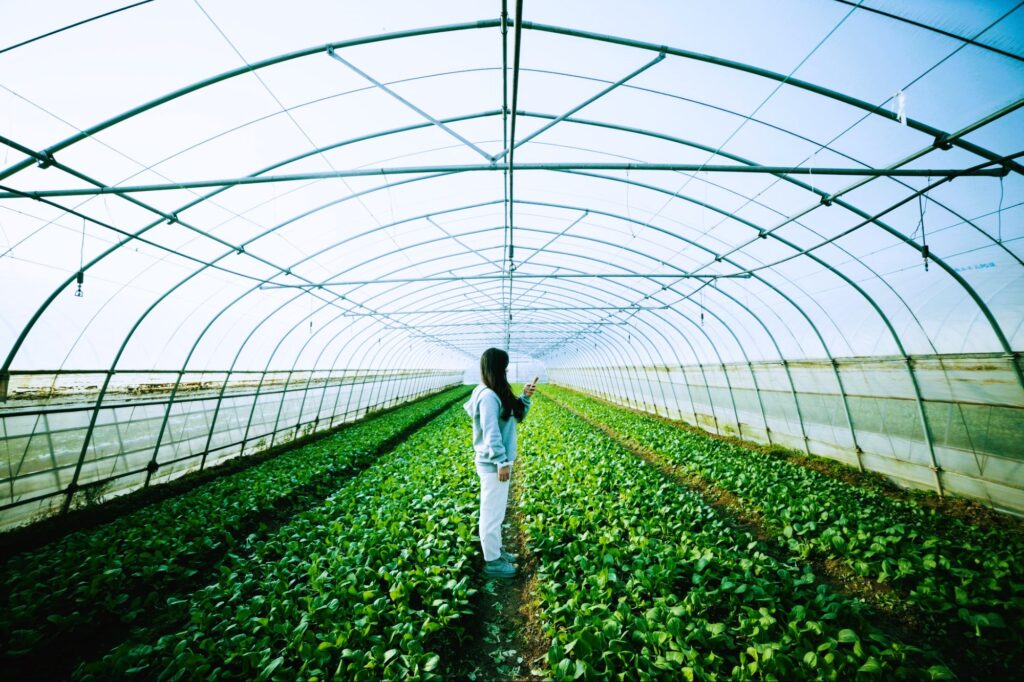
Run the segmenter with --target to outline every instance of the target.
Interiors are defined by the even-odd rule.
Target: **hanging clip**
[[[905,94],[902,90],[898,90],[895,95],[895,111],[896,117],[899,123],[904,126],[907,126],[906,105],[906,98]]]
[[[929,246],[926,244],[922,246],[922,255],[924,262],[924,266],[926,273],[929,268],[929,259],[930,255]]]
[[[80,270],[77,274],[76,277],[77,288],[75,292],[75,297],[83,297],[83,293],[82,286],[84,282],[84,272]]]
[[[940,149],[946,151],[952,149],[953,145],[949,138],[948,134],[937,135],[932,144],[933,148]]]
[[[833,203],[831,198],[827,195],[822,195],[819,200],[820,204],[826,207],[830,207]]]

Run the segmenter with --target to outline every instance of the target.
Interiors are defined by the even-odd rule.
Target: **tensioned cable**
[[[190,192],[193,196],[200,197],[199,193],[184,187],[156,169],[156,164],[146,164],[94,136],[90,136],[90,139],[141,168],[127,177],[129,179],[146,172],[151,172],[179,188]],[[32,100],[0,84],[0,88],[70,128],[81,132],[81,128]],[[49,220],[39,218],[45,222],[30,234],[6,250],[1,256],[5,255],[11,250],[56,222],[60,216]],[[14,148],[39,161],[38,153],[0,135],[0,139],[5,145]],[[215,201],[203,199],[233,216],[261,228],[263,227],[245,216]],[[187,224],[181,223],[183,227],[197,233],[197,237],[214,238],[210,235],[196,230]],[[74,205],[76,211],[91,201],[91,197]],[[54,161],[53,166],[69,173],[68,167]],[[177,249],[160,247],[169,254],[180,254]],[[69,208],[54,204],[50,204],[63,212],[69,212]],[[95,221],[98,226],[110,227],[111,223]],[[122,229],[114,231],[124,235],[130,234]],[[86,179],[71,172],[70,175]],[[139,203],[132,200],[127,200],[131,203]],[[193,239],[183,245],[191,244]],[[75,215],[81,214],[71,212]],[[148,210],[152,210],[144,206]]]
[[[845,22],[853,13],[857,7],[854,7],[839,21],[783,79],[779,81],[773,89],[749,115],[745,115],[739,126],[717,147],[716,152],[708,157],[707,163],[733,139],[746,125],[774,96],[789,80],[825,43]],[[657,218],[671,202],[673,198],[669,198],[651,217],[651,221]],[[683,191],[694,176],[689,176],[674,194]],[[858,6],[864,1],[859,0]]]
[[[217,23],[198,0],[193,0],[194,3],[224,39],[278,106],[282,112],[286,115],[300,133],[326,164],[335,172],[336,169],[330,161],[297,120],[256,71],[252,69],[251,65]],[[381,227],[381,222],[365,202],[360,194],[353,191],[348,182],[342,177],[342,183],[351,195],[355,196],[357,202],[366,212],[374,223]],[[299,252],[304,253],[301,249],[296,248]],[[307,293],[313,293],[307,290]]]
[[[941,185],[954,179],[953,175],[928,184],[923,188],[894,203],[852,226],[818,243],[778,259],[770,263],[748,268],[746,272],[754,273],[761,270],[772,269],[795,258],[812,252],[836,241],[869,224],[874,222],[883,216],[912,201]],[[1005,157],[1006,161],[1024,157],[1024,151]],[[975,167],[991,165],[997,162],[987,161]],[[711,264],[707,264],[692,271],[695,273]]]
[[[320,146],[315,143],[307,132],[268,85],[258,72],[252,69],[249,62],[198,0],[192,1],[222,37],[236,55],[245,65],[272,99],[314,150],[319,150]],[[377,225],[382,224],[361,198],[357,198],[357,202]],[[333,170],[337,170],[323,152],[317,153],[328,167]],[[351,194],[353,190],[346,181],[342,179],[342,183]],[[289,242],[291,246],[301,253],[301,249]]]
[[[878,111],[889,105],[892,100],[891,96],[877,105],[873,110],[867,112],[862,116],[832,138],[822,147],[814,152],[816,154],[824,148],[830,148],[833,144],[872,116]],[[966,47],[968,43],[965,42],[902,87],[900,91],[904,92]],[[1005,13],[975,34],[974,38],[979,37],[1002,21],[1024,4],[1023,0],[1012,9]],[[759,196],[777,185],[779,181],[774,181],[755,196]],[[797,165],[806,164],[806,158]],[[856,185],[861,186],[867,182]],[[723,221],[719,221],[716,227]],[[907,188],[912,189],[908,184]]]
[[[82,20],[48,32],[7,47],[0,50],[0,54],[8,52],[40,40],[56,35],[60,33],[89,23],[107,17],[153,2],[155,0],[141,0],[141,1]]]
[[[974,38],[970,38],[921,22],[876,8],[857,3],[860,10],[883,16],[896,21],[904,23],[957,40],[976,47],[993,52],[1018,61],[1024,61],[1024,57],[1001,49],[992,45],[979,42]],[[834,0],[838,2],[850,6],[855,6],[851,0]],[[1018,4],[1011,13],[1022,5]]]

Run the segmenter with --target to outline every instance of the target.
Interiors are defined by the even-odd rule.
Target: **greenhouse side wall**
[[[252,455],[314,433],[326,431],[369,414],[463,383],[462,370],[346,370],[259,372],[116,372],[102,398],[98,389],[106,378],[103,372],[12,372],[7,402],[0,406],[0,448],[9,468],[0,475],[0,529],[16,526],[59,512],[69,499],[72,509],[166,481],[241,456]]]
[[[710,432],[796,449],[888,476],[900,485],[969,497],[1005,511],[1024,515],[1024,397],[1018,377],[1018,358],[1001,354],[861,358],[678,366],[618,366],[548,369],[553,382],[626,406],[694,424]]]

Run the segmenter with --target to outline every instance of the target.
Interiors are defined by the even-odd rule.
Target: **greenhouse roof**
[[[251,369],[350,366],[463,366],[488,346],[559,364],[686,363],[956,353],[1012,353],[1023,345],[1024,3],[848,1],[671,3],[343,3],[312,0],[288,3],[148,0],[129,5],[107,2],[9,3],[0,10],[0,260],[2,372],[42,369]]]

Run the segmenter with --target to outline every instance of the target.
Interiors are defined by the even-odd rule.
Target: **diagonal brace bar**
[[[382,82],[377,80],[337,54],[333,47],[328,47],[327,54],[334,59],[362,77],[384,92],[388,94],[415,112],[489,161],[493,160],[491,156],[479,147],[449,127],[391,89]]]
[[[513,141],[512,145],[489,159],[493,161],[497,161],[503,158],[513,149],[517,148],[540,135],[546,131],[618,87],[624,84],[663,60],[666,56],[665,52],[660,52],[654,59],[621,79],[611,84],[583,102],[577,105],[524,138],[517,142]]]

